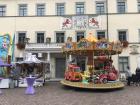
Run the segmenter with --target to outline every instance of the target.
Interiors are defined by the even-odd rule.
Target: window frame
[[[98,32],[104,32],[105,37],[103,38],[106,38],[106,31],[104,30],[100,30],[96,31],[96,37],[99,41],[98,34]]]
[[[117,13],[126,13],[127,5],[126,0],[117,0]],[[122,4],[123,2],[124,4],[123,6]],[[120,2],[121,4],[119,4]],[[121,8],[121,9],[120,10],[120,8]],[[122,12],[122,10],[123,10],[123,11]]]
[[[19,4],[18,7],[18,16],[27,16],[28,14],[28,4]],[[21,6],[24,6],[24,9],[22,9],[23,7],[21,9]],[[22,12],[22,13],[21,14],[21,12]]]
[[[0,8],[3,7],[2,10],[1,12],[0,10],[0,16],[6,16],[6,9],[7,9],[6,5],[0,5]]]
[[[55,41],[56,43],[65,43],[65,32],[64,31],[57,31],[57,32],[55,32],[55,37],[56,38]],[[57,36],[57,34],[60,34],[61,33],[62,34],[63,33],[63,39],[62,39],[62,36],[59,38],[60,40],[58,41],[57,37],[58,38]],[[63,41],[62,40],[63,40]]]
[[[137,7],[139,14],[140,12],[140,0],[137,0]]]
[[[81,38],[86,38],[85,37],[85,31],[76,31],[76,42],[80,41]],[[82,36],[79,40],[78,37],[78,33],[83,33],[83,37]]]
[[[39,16],[45,16],[46,11],[46,7],[45,3],[40,3],[36,4],[36,15]],[[37,6],[41,6],[42,4],[42,7],[44,6],[44,8],[37,8],[39,7]],[[40,10],[41,9],[41,13],[39,13],[40,11],[37,10],[39,9]],[[42,11],[44,9],[43,13]]]
[[[106,11],[106,5],[105,1],[96,1],[95,3],[96,7],[95,5],[96,14],[104,14]],[[102,13],[101,11],[101,5],[100,7],[100,11],[101,12],[97,11],[97,4],[100,3],[100,4],[103,3],[103,8],[104,8]]]
[[[56,3],[56,7],[55,5],[56,9],[56,14],[57,16],[61,16],[65,15],[65,10],[66,6],[65,8],[65,3]],[[60,10],[58,14],[58,8]],[[63,6],[63,10],[61,6],[64,5]],[[60,5],[60,8],[57,7],[59,7]],[[61,11],[62,10],[64,11]]]
[[[19,62],[19,61],[23,61],[24,58],[22,57],[16,57],[16,61]]]
[[[19,31],[18,33],[17,31],[18,38],[17,43],[26,43],[24,42],[26,37],[27,37],[27,32],[25,31]],[[25,34],[25,37],[22,38],[20,42],[19,35],[20,34]]]
[[[118,40],[123,41],[128,41],[128,30],[118,30]],[[120,40],[120,36],[119,32],[124,32],[122,31],[126,32],[125,37],[127,37],[122,39],[124,40]],[[124,36],[123,35],[123,37],[124,37]]]
[[[85,13],[85,2],[76,2],[75,5],[75,11],[76,15],[84,15]],[[79,5],[84,5],[83,6],[83,8],[80,6],[80,10],[79,8],[80,11],[78,13],[77,8],[78,10],[77,6]],[[83,9],[83,11],[81,10]]]
[[[127,66],[129,66],[129,56],[119,56],[118,59],[119,71],[122,73],[124,73],[126,69]],[[120,58],[125,58],[127,59],[125,63],[124,59],[120,62]],[[123,69],[124,70],[119,69],[121,68],[121,64]]]
[[[45,32],[44,31],[37,31],[36,34],[36,43],[46,43],[45,42]],[[43,42],[41,41],[43,40],[39,39],[39,42],[38,41],[38,34],[41,33],[42,34],[43,32],[44,36],[43,34],[44,39]]]

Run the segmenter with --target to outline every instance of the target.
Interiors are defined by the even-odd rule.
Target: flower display
[[[16,45],[19,50],[21,50],[25,49],[25,44],[23,43],[17,43]]]

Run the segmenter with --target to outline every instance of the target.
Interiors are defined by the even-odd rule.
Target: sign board
[[[135,54],[139,54],[138,49],[139,46],[135,45],[131,45],[133,46],[130,46],[130,54],[135,55]]]
[[[73,25],[73,29],[79,30],[80,29],[86,29],[88,25],[88,16],[74,16],[72,17]]]

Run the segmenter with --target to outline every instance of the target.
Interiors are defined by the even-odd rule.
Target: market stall
[[[21,87],[27,87],[27,82],[26,78],[30,76],[32,76],[36,78],[33,85],[36,86],[43,86],[43,85],[45,81],[45,69],[47,62],[43,61],[40,60],[36,58],[36,55],[31,55],[33,54],[29,53],[24,57],[26,58],[22,61],[17,62],[15,63],[21,67],[19,67],[20,71],[20,74],[18,86]]]
[[[7,74],[7,68],[12,66],[12,64],[5,63],[1,58],[0,60],[0,77],[1,79],[0,88],[9,88],[10,80],[9,81],[9,76]]]

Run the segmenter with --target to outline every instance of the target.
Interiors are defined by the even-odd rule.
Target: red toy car
[[[118,74],[117,69],[116,71],[113,67],[113,69],[106,71],[106,73],[104,73],[94,76],[93,81],[95,83],[107,83],[109,81],[114,81],[118,79]]]
[[[72,64],[71,63],[68,67],[68,70],[66,70],[65,75],[65,79],[71,81],[81,81],[82,79],[81,72],[80,71],[80,67],[76,65]]]
[[[99,75],[97,75],[93,78],[93,82],[96,84],[99,83],[107,83],[108,79],[107,81],[107,75],[103,74]]]

